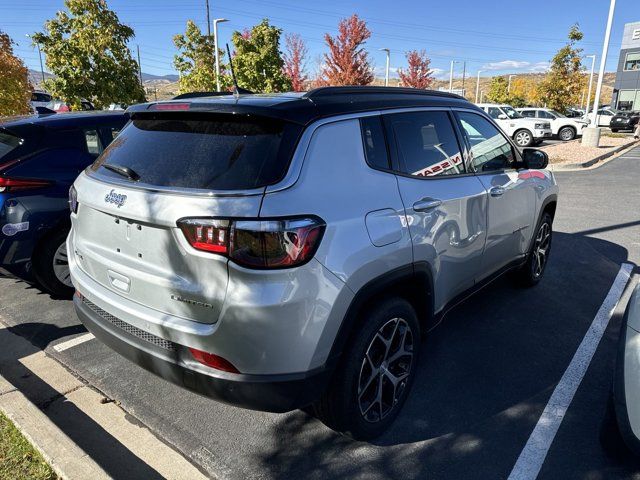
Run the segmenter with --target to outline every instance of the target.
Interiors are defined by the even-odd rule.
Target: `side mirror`
[[[498,115],[498,119],[503,120],[504,120],[508,119],[507,115],[503,113],[502,113]]]
[[[548,166],[549,160],[547,153],[541,150],[533,148],[524,148],[522,152],[523,163],[525,168],[530,169],[544,169]]]

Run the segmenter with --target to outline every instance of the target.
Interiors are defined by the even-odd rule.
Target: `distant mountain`
[[[162,83],[173,83],[179,81],[179,76],[174,74],[162,75],[155,75],[142,72],[142,77],[143,83],[149,82],[153,84]],[[32,84],[39,89],[42,78],[41,72],[39,70],[35,70],[29,69],[29,78]],[[50,79],[55,77],[52,74],[44,72],[45,79]]]

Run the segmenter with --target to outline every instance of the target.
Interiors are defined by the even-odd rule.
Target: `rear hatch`
[[[205,323],[217,322],[224,300],[228,281],[227,259],[223,255],[194,249],[178,226],[178,221],[187,218],[254,218],[258,217],[265,186],[275,183],[285,175],[300,127],[275,120],[227,114],[196,114],[184,112],[137,113],[96,162],[75,183],[78,203],[77,214],[72,216],[73,225],[72,242],[78,265],[87,275],[107,289],[133,301],[167,314]]]

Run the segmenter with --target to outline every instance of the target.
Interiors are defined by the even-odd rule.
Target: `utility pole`
[[[38,51],[41,73],[42,82],[46,81],[45,80],[41,51],[39,44],[40,43],[35,43]],[[26,34],[26,37],[31,39],[31,35],[30,34]]]
[[[141,72],[141,68],[140,53],[139,45],[138,44],[136,45],[137,49],[137,56],[138,66],[138,70],[140,85],[142,86],[143,84]]]
[[[386,53],[386,58],[385,79],[385,86],[388,86],[389,82],[389,78],[390,58],[390,49],[386,48],[381,48],[380,51],[385,51]]]
[[[616,0],[610,0],[610,5],[603,46],[600,63],[599,75],[597,83],[592,115],[592,123],[588,128],[584,129],[583,134],[582,145],[599,147],[600,137],[600,131],[597,120],[598,116],[598,112],[605,70],[612,25],[615,10]]]
[[[466,61],[463,61],[463,67],[462,84],[462,89],[464,95],[465,86],[466,70]]]
[[[216,81],[216,88],[219,92],[221,87],[220,84],[220,67],[219,62],[218,39],[218,23],[227,22],[228,20],[223,18],[214,19],[214,53],[215,59]],[[209,1],[207,0],[207,5]]]
[[[210,13],[209,4],[209,0],[206,0],[206,4],[207,24],[207,29],[208,35],[210,38],[211,34]]]
[[[482,71],[480,69],[477,73],[476,93],[475,96],[475,103],[478,103],[479,101],[479,96],[480,78],[480,73],[482,73]]]
[[[510,94],[511,84],[512,78],[516,75],[509,75],[508,80],[508,94]]]
[[[589,81],[588,87],[588,91],[585,116],[586,115],[588,116],[590,109],[591,92],[595,66],[596,59],[596,55],[595,54],[593,55],[587,55],[586,58],[590,58],[592,59],[592,63]]]

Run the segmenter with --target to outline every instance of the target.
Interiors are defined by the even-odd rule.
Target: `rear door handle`
[[[413,205],[413,210],[417,212],[423,212],[434,209],[438,207],[442,204],[442,200],[430,198],[431,197],[427,197],[417,201]]]
[[[504,187],[498,187],[500,186],[491,188],[489,192],[492,197],[497,197],[502,196],[505,192],[506,191]]]

